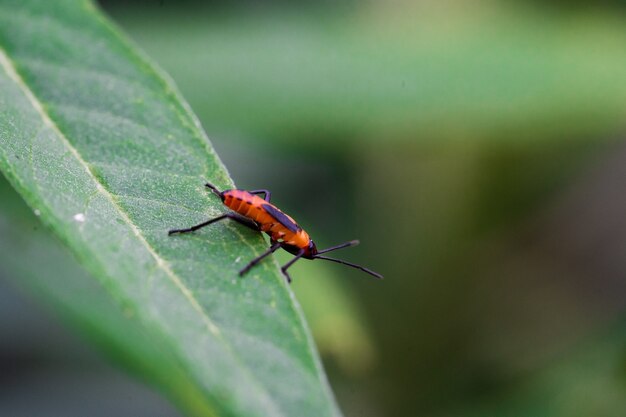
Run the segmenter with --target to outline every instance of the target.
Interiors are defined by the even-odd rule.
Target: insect
[[[362,266],[338,259],[322,256],[322,254],[359,244],[359,240],[353,240],[322,250],[318,250],[314,242],[304,230],[289,216],[285,214],[270,202],[271,194],[268,190],[257,190],[249,191],[234,189],[220,191],[213,185],[209,183],[204,185],[221,199],[224,205],[233,211],[188,228],[169,230],[169,235],[193,232],[211,224],[226,219],[232,219],[254,230],[264,232],[270,237],[271,243],[270,248],[249,262],[239,273],[241,277],[262,260],[280,248],[284,249],[296,256],[280,269],[289,283],[291,279],[287,271],[298,259],[321,259],[346,265],[363,271],[379,279],[383,279],[383,276]],[[258,194],[263,194],[264,198],[259,197]]]

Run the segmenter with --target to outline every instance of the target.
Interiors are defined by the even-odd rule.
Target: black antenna
[[[313,257],[316,259],[321,259],[330,261],[342,264],[358,269],[371,275],[379,279],[383,279],[382,275],[359,265],[354,264],[349,262],[333,258],[322,256],[317,255]],[[345,246],[338,245],[337,249],[341,247],[347,247]],[[349,243],[351,242],[346,242]]]
[[[353,241],[346,242],[326,249],[320,250],[316,253],[319,254],[326,253],[332,251],[344,248],[358,245],[361,242],[358,240],[351,240]]]

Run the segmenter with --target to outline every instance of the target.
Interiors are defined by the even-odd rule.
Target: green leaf
[[[56,269],[46,270],[55,286],[41,287],[43,292],[64,303],[66,310],[117,348],[117,354],[163,389],[190,414],[240,416],[328,416],[339,415],[299,307],[274,262],[264,262],[241,280],[237,270],[267,247],[261,236],[238,225],[221,222],[193,235],[167,237],[167,229],[194,224],[223,212],[222,204],[202,188],[207,179],[222,188],[233,185],[198,123],[170,82],[139,54],[88,1],[68,0],[45,2],[30,0],[0,0],[0,169],[32,209],[81,262],[90,275],[62,274]],[[29,247],[35,260],[50,257],[46,245]]]
[[[212,408],[195,384],[191,384],[183,369],[173,359],[162,344],[154,343],[156,335],[150,337],[148,329],[142,327],[129,310],[122,310],[102,285],[78,265],[66,248],[45,229],[40,227],[40,221],[4,179],[0,177],[0,261],[0,276],[9,278],[16,284],[29,290],[46,304],[52,304],[60,315],[103,349],[105,353],[141,374],[145,378],[169,390],[171,396],[180,402],[181,407],[196,415],[214,415]]]

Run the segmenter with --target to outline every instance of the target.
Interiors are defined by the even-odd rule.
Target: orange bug
[[[222,200],[223,204],[234,211],[188,228],[170,230],[168,234],[187,233],[192,232],[216,222],[226,219],[232,219],[254,230],[265,232],[270,236],[271,244],[269,249],[248,263],[244,268],[239,271],[239,276],[243,275],[262,260],[280,248],[282,248],[296,256],[280,269],[290,283],[292,281],[286,270],[300,259],[320,259],[340,263],[363,271],[377,278],[382,279],[382,275],[361,266],[341,260],[327,257],[321,254],[360,244],[358,240],[353,240],[322,250],[318,250],[314,242],[304,230],[289,216],[285,214],[270,202],[271,194],[268,190],[258,190],[248,191],[235,189],[220,191],[212,184],[206,183],[207,187]],[[256,194],[265,194],[263,199]]]

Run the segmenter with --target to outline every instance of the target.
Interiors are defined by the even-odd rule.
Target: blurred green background
[[[305,308],[341,408],[347,417],[414,416],[626,416],[626,142],[626,3],[619,1],[588,2],[490,1],[382,1],[216,2],[159,0],[102,1],[101,5],[147,54],[169,73],[192,106],[239,188],[270,188],[274,202],[297,219],[321,247],[359,237],[363,245],[340,254],[386,275],[382,282],[336,264],[301,262],[293,268],[293,289]],[[0,324],[21,343],[0,342],[6,365],[25,351],[33,354],[9,369],[24,380],[23,398],[28,398],[33,359],[62,371],[45,373],[62,384],[100,392],[97,400],[119,407],[105,415],[175,415],[170,405],[97,360],[78,340],[67,341],[64,329],[41,332],[43,318],[30,317],[31,307],[2,305],[14,319]],[[50,344],[74,352],[102,378],[89,384],[66,370],[73,360],[52,350],[23,347]],[[55,398],[75,398],[77,414],[73,414],[64,400],[58,415],[81,415],[90,397],[61,390]],[[0,393],[0,411],[24,410],[3,400]]]

